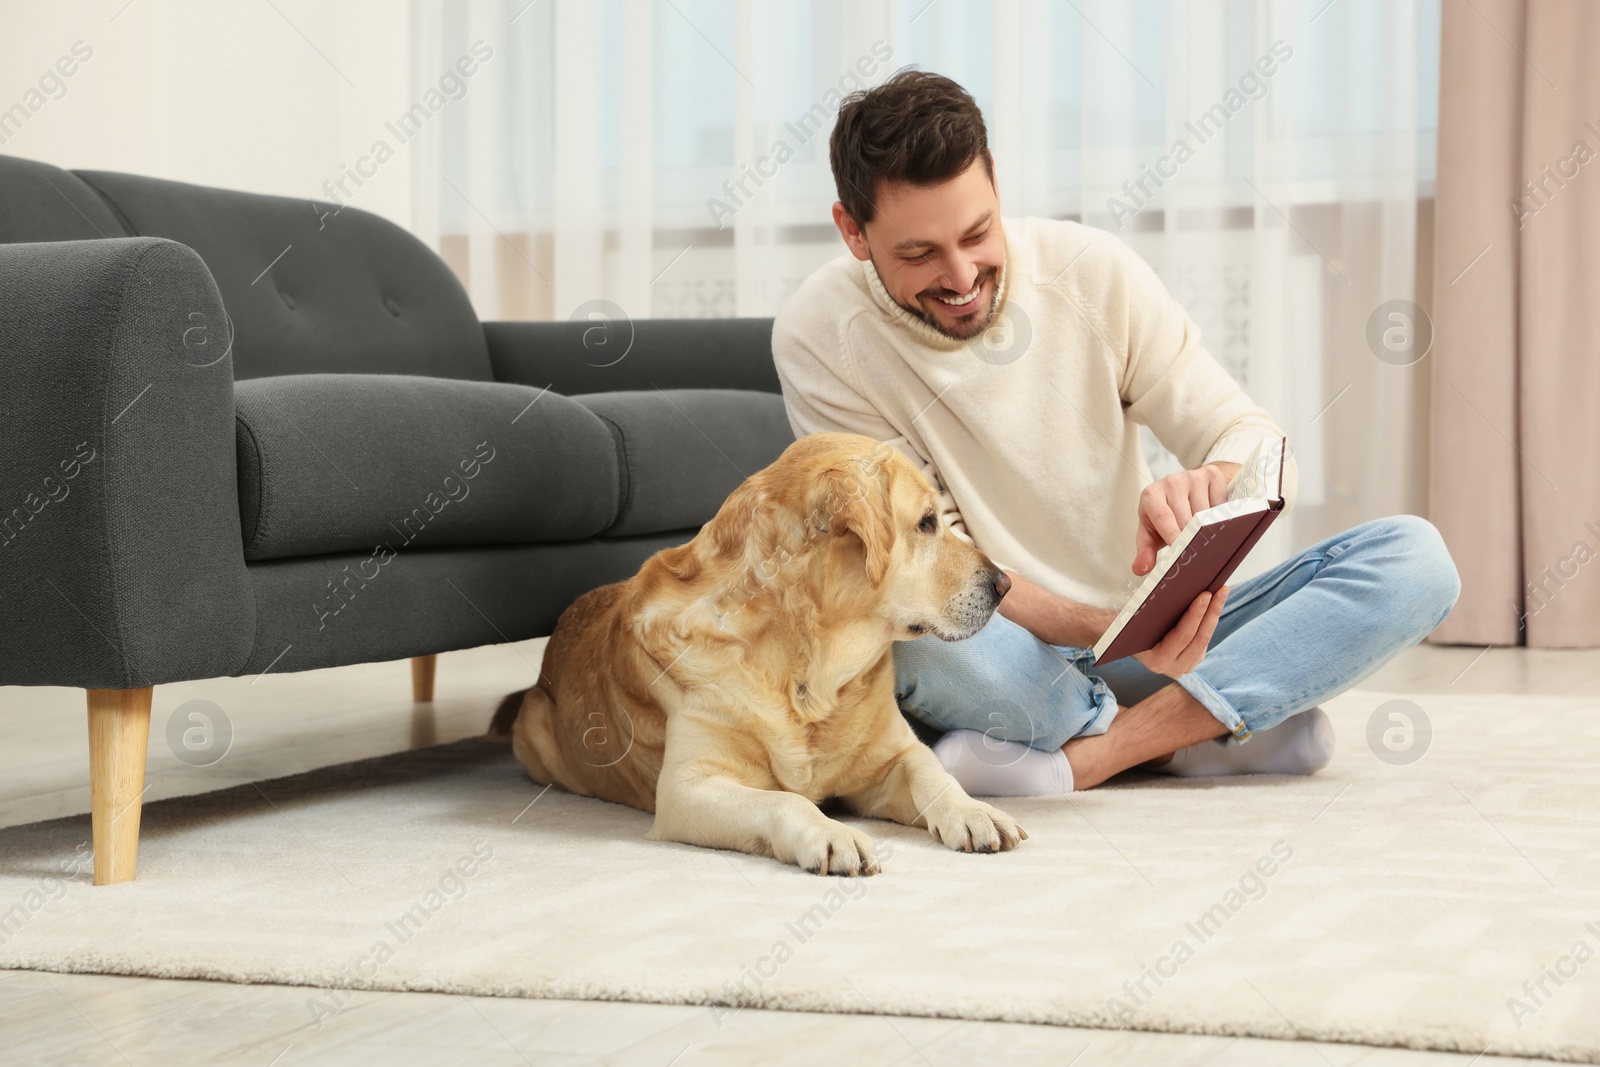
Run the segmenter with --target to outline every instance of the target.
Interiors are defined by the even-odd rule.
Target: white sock
[[[1224,745],[1208,741],[1179,750],[1167,764],[1149,769],[1177,776],[1190,777],[1253,774],[1311,774],[1327,765],[1333,754],[1335,738],[1330,719],[1319,706],[1290,717],[1275,727],[1254,733],[1243,745]]]
[[[932,748],[943,766],[970,796],[1049,796],[1070,794],[1073,789],[1073,772],[1066,756],[1060,749],[1040,750],[1021,742],[996,739],[978,731],[965,729],[947,732]]]

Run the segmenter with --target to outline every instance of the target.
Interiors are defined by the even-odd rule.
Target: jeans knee
[[[894,684],[896,701],[904,708],[940,715],[946,707],[964,699],[970,702],[971,694],[990,694],[1002,690],[999,659],[984,655],[978,639],[957,643],[945,642],[932,635],[897,643],[893,647]],[[952,728],[936,720],[932,724]]]
[[[1387,536],[1392,540],[1395,553],[1403,562],[1396,589],[1397,601],[1404,615],[1430,630],[1447,616],[1459,598],[1461,587],[1459,572],[1440,533],[1429,520],[1414,515],[1398,515],[1384,520]]]
[[[963,642],[947,643],[930,636],[894,646],[895,696],[900,708],[920,721],[941,730],[975,729],[1000,740],[1018,741],[1042,748],[1056,747],[1102,717],[1115,713],[1115,699],[1104,684],[1088,677],[1022,628],[998,617],[978,635]]]

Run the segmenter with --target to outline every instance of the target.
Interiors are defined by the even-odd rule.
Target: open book
[[[1159,551],[1154,566],[1094,647],[1095,664],[1103,664],[1151,649],[1170,632],[1202,591],[1215,592],[1222,587],[1283,509],[1282,481],[1287,449],[1287,439],[1263,442],[1234,476],[1227,501],[1195,514],[1172,543]]]

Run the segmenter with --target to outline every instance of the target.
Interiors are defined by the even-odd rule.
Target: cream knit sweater
[[[1146,262],[1110,233],[1068,221],[1006,218],[1006,261],[997,285],[998,311],[987,333],[968,343],[948,338],[892,301],[872,264],[845,253],[810,276],[776,319],[772,346],[789,418],[796,435],[845,430],[888,442],[917,463],[939,490],[944,522],[1000,564],[1067,598],[1097,607],[1118,608],[1137,583],[1132,574],[1139,491],[1153,479],[1139,447],[1137,424],[1146,424],[1188,469],[1213,461],[1243,462],[1262,439],[1283,433],[1200,344],[1199,331]],[[1297,475],[1292,458],[1285,473],[1285,495],[1292,501]]]

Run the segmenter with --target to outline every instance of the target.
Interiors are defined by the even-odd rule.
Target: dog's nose
[[[1011,587],[1012,581],[1004,570],[997,569],[996,572],[997,577],[993,581],[992,585],[997,597],[1003,598]]]

